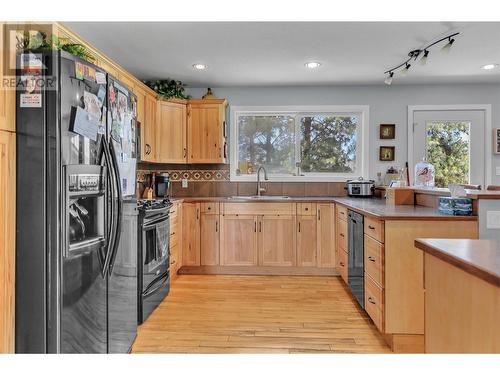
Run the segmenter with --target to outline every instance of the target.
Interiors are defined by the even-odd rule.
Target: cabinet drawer
[[[338,227],[337,236],[337,244],[340,249],[345,251],[347,252],[348,251],[347,238],[348,233],[347,232],[347,222],[342,220],[338,220],[337,222],[338,224],[337,229]]]
[[[348,283],[348,257],[347,252],[343,251],[344,250],[339,249],[338,253],[337,270],[346,284]]]
[[[203,202],[205,203],[201,203],[201,211],[202,213],[211,214],[219,214],[219,203],[217,202]]]
[[[316,215],[316,203],[298,203],[297,206],[297,215],[306,216],[312,216]]]
[[[347,221],[347,211],[348,211],[346,207],[341,205],[336,204],[338,205],[336,205],[337,218],[344,221]]]
[[[369,275],[379,286],[384,287],[383,269],[384,265],[384,245],[368,236],[369,235],[364,235],[364,257],[365,273]]]
[[[365,309],[368,314],[371,318],[379,331],[384,332],[384,314],[383,293],[383,289],[376,285],[375,283],[369,276],[365,275]]]
[[[382,243],[384,242],[384,222],[379,220],[374,219],[365,216],[364,225],[364,233]]]

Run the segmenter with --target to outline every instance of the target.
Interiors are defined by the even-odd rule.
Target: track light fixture
[[[388,76],[385,80],[385,84],[390,85],[392,84],[394,73],[392,72],[390,72]]]
[[[420,61],[420,65],[426,65],[427,63],[429,52],[428,50],[424,50],[424,54],[421,58]]]
[[[442,52],[447,53],[449,53],[450,50],[455,40],[455,39],[452,38],[450,36],[448,39],[448,43],[441,48]]]
[[[403,76],[406,76],[411,66],[410,61],[412,60],[416,61],[419,56],[421,56],[420,61],[420,65],[426,65],[428,61],[428,57],[430,53],[429,49],[440,42],[447,41],[447,42],[441,49],[444,53],[448,53],[456,39],[452,38],[461,33],[456,32],[431,43],[428,45],[420,49],[413,50],[408,53],[408,59],[397,66],[391,69],[384,72],[384,74],[389,74],[385,81],[385,83],[389,85],[392,84],[394,73],[400,69],[399,73]]]

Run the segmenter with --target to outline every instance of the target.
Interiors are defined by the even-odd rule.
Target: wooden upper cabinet
[[[157,152],[156,153],[156,161],[160,163],[187,163],[186,110],[186,103],[179,101],[158,101],[157,106],[156,141]]]
[[[259,253],[259,265],[264,266],[296,266],[296,253],[295,226],[295,216],[289,215],[264,215],[259,218],[258,225]]]
[[[141,160],[147,162],[156,162],[158,151],[156,134],[157,130],[157,101],[155,96],[147,92],[144,99],[144,115],[143,120],[140,125],[141,145]]]
[[[16,91],[8,88],[7,89],[3,87],[3,84],[0,84],[0,130],[15,131],[16,129],[15,119],[16,105]],[[3,41],[4,39],[4,24],[0,21],[0,83],[2,83],[10,77],[4,76],[4,65],[8,59],[3,55],[8,51],[3,51],[4,45]]]
[[[141,86],[137,85],[136,85],[134,89],[134,94],[136,95],[137,99],[137,122],[141,124],[145,122],[146,102],[146,92]]]
[[[227,159],[225,112],[227,101],[223,99],[211,99],[209,100],[190,100],[188,103],[187,133],[188,137],[187,147],[188,151],[188,163],[225,163]]]
[[[200,203],[183,203],[182,214],[182,233],[183,231],[182,244],[183,248],[182,255],[182,264],[185,266],[200,266]]]
[[[219,214],[209,214],[201,213],[201,225],[200,223],[201,230],[200,240],[201,254],[201,265],[219,265],[219,257],[220,229]]]
[[[257,224],[257,216],[249,215],[223,215],[221,221],[221,236],[220,259],[220,264],[226,266],[257,266],[258,262]]]
[[[112,75],[115,79],[120,79],[119,74],[119,68],[109,61],[104,59],[99,59],[97,63],[97,65],[103,69],[108,73]]]
[[[335,205],[330,203],[317,204],[317,233],[318,267],[335,267],[336,263],[335,254],[336,254],[335,237]]]
[[[297,216],[297,266],[315,267],[317,263],[317,239],[316,216]]]

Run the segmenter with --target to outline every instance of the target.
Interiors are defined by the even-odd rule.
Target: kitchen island
[[[500,353],[500,326],[497,321],[500,316],[500,243],[492,240],[425,239],[416,239],[415,246],[424,251],[425,323],[425,353]]]

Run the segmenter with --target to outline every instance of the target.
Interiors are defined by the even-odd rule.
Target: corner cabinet
[[[144,100],[144,110],[143,121],[140,125],[141,137],[141,161],[148,162],[156,162],[158,153],[158,147],[156,135],[157,123],[157,101],[154,95],[146,93]]]
[[[207,99],[205,100],[189,100],[187,107],[187,137],[188,163],[226,163],[227,159],[226,125],[225,114],[227,103],[226,99]]]
[[[157,102],[156,133],[156,157],[154,161],[160,163],[174,163],[183,164],[187,163],[187,148],[186,105],[186,101],[176,100],[165,101],[161,100]]]

